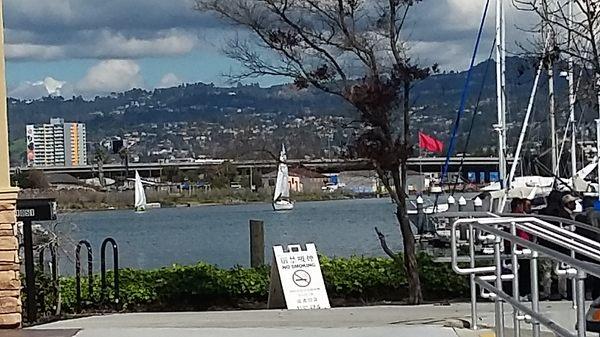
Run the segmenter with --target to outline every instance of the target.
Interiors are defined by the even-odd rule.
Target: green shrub
[[[221,269],[204,263],[188,266],[175,266],[153,270],[120,269],[120,308],[125,311],[149,311],[207,310],[214,307],[221,308],[239,308],[241,303],[252,302],[258,303],[258,307],[264,306],[268,296],[270,267]],[[320,257],[322,269],[329,297],[333,299],[355,299],[367,302],[402,300],[406,295],[406,276],[403,267],[388,258],[369,258],[365,257],[337,258]],[[423,254],[419,256],[425,300],[465,298],[468,294],[468,279],[453,272],[449,265],[434,263],[431,257]],[[91,298],[87,293],[87,278],[82,278],[83,309],[89,311],[99,311],[108,309],[114,297],[112,286],[113,273],[108,271],[107,280],[109,287],[107,298],[100,299],[100,275],[94,275],[94,292]],[[71,276],[60,280],[63,313],[73,313],[76,309],[75,280]],[[51,293],[50,282],[38,282],[43,293]],[[50,306],[52,301],[46,300],[46,306]],[[46,308],[44,312],[51,312],[50,308]]]

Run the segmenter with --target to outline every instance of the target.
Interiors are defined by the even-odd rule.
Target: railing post
[[[538,252],[534,251],[533,250],[530,262],[531,284],[531,299],[532,311],[536,313],[540,312],[539,300],[538,277]],[[532,318],[533,337],[540,337],[540,323],[536,319]]]
[[[465,210],[467,203],[466,198],[465,200],[464,196],[462,196],[459,198],[458,207],[458,211],[461,212],[465,211]]]
[[[494,241],[494,250],[496,270],[495,274],[496,276],[495,284],[497,289],[502,292],[502,269],[501,248],[502,238],[498,236],[495,236]],[[503,300],[497,295],[495,296],[496,332],[496,337],[504,337],[504,315]],[[495,227],[498,228],[498,226]]]
[[[417,226],[418,234],[424,234],[425,232],[425,223],[424,218],[425,220],[424,211],[424,201],[422,197],[418,196],[416,200],[417,210]]]
[[[577,286],[573,294],[576,298],[577,306],[577,327],[578,331],[577,333],[579,337],[586,337],[586,315],[585,298],[586,294],[585,287],[586,272],[579,270],[577,271],[576,282]]]
[[[511,247],[512,272],[514,276],[512,284],[513,298],[518,302],[520,302],[519,277],[519,269],[520,267],[518,257],[516,253],[518,245],[512,242]],[[513,307],[514,333],[514,337],[520,337],[520,320],[519,318],[520,314],[519,310],[515,307]],[[513,221],[511,224],[511,234],[517,236],[516,225]]]
[[[464,212],[467,204],[467,202],[463,195],[459,198],[458,207],[458,211],[460,212]],[[460,232],[460,236],[461,240],[467,240],[467,230],[468,230],[466,226],[462,226]]]
[[[483,206],[483,202],[482,199],[478,196],[474,199],[473,203],[474,211],[476,212],[480,212]]]
[[[477,289],[475,280],[476,274],[472,272],[470,275],[471,299],[471,316],[472,318],[471,322],[471,326],[473,330],[478,330],[477,318],[478,320],[477,307]],[[470,264],[470,268],[474,269],[476,265],[475,260],[475,235],[474,230],[472,224],[469,224],[469,242]]]

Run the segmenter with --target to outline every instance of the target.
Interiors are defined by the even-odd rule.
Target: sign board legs
[[[269,291],[267,309],[285,309],[286,305],[281,280],[278,269],[277,263],[274,256],[272,261],[271,268],[271,275]]]

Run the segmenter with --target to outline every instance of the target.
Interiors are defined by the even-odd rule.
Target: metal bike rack
[[[87,250],[88,270],[88,298],[90,301],[93,297],[93,260],[92,247],[90,243],[85,240],[81,240],[78,244],[76,250],[76,306],[77,312],[81,310],[82,299],[81,292],[81,262],[80,255],[82,246],[86,246]]]
[[[107,292],[108,288],[106,278],[106,248],[110,242],[112,248],[113,254],[113,276],[114,302],[118,309],[119,304],[120,300],[119,293],[119,259],[118,246],[115,240],[111,238],[106,238],[103,242],[101,246],[101,297],[102,301],[108,299],[108,295]]]
[[[58,264],[57,249],[58,247],[56,243],[52,243],[46,248],[49,248],[51,260],[50,267],[50,274],[52,282],[52,293],[54,300],[58,301],[59,282],[58,277]],[[39,261],[38,259],[40,273],[45,274],[45,264],[46,246],[39,250]],[[39,303],[45,303],[44,293],[39,294]],[[56,306],[59,303],[55,303]]]
[[[477,329],[477,301],[475,284],[479,285],[481,289],[487,291],[488,297],[495,301],[496,326],[496,336],[504,337],[504,301],[513,307],[514,337],[520,337],[520,325],[523,320],[533,325],[533,337],[540,337],[540,324],[561,336],[572,337],[581,337],[586,336],[585,279],[588,274],[600,277],[600,265],[582,261],[576,257],[579,255],[600,263],[600,243],[548,222],[549,221],[576,226],[599,233],[599,229],[572,221],[550,217],[518,216],[509,216],[458,219],[452,224],[451,233],[452,267],[456,273],[470,276],[472,300],[471,306],[472,316],[472,327]],[[538,259],[540,255],[560,263],[568,264],[567,270],[575,269],[575,272],[566,272],[564,276],[573,277],[577,317],[577,330],[576,335],[540,313],[538,293]],[[531,308],[520,302],[518,268],[519,260],[531,260]],[[493,243],[494,265],[475,267],[475,240],[483,240]],[[458,231],[468,225],[470,268],[459,267],[458,246]],[[536,238],[542,239],[566,250],[570,251],[570,255],[521,238],[517,234],[517,230],[523,231]],[[502,241],[511,242],[511,274],[503,274]],[[502,281],[506,279],[512,279],[513,287],[512,297],[502,290]],[[482,234],[475,238],[477,231]],[[494,285],[489,281],[495,281]]]

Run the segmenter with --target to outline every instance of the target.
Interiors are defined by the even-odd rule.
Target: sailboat
[[[278,170],[272,206],[275,211],[293,210],[294,205],[290,198],[290,188],[288,180],[288,167],[286,163],[287,158],[285,146],[282,144],[282,149],[280,154]]]
[[[135,176],[135,196],[134,209],[136,213],[141,213],[146,211],[147,205],[146,197],[143,184],[140,176],[137,170],[136,169]]]

